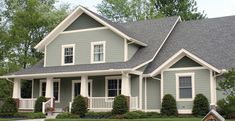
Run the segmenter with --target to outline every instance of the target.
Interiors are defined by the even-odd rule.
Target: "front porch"
[[[32,93],[30,98],[22,98],[21,93],[21,81],[24,79],[14,79],[13,98],[17,100],[19,108],[19,111],[34,111],[34,106],[36,99],[40,96],[44,96],[49,100],[43,104],[43,111],[44,113],[47,107],[55,108],[55,112],[62,112],[67,110],[71,110],[72,102],[75,96],[81,95],[88,98],[88,107],[89,111],[111,111],[113,105],[114,97],[121,94],[129,97],[129,106],[130,110],[137,110],[141,109],[142,102],[141,101],[139,88],[140,80],[139,75],[137,75],[126,73],[110,75],[88,75],[65,77],[54,77],[38,78],[30,79],[32,80],[27,79],[28,81],[32,81],[32,89],[31,93]],[[142,83],[142,78],[141,81]]]

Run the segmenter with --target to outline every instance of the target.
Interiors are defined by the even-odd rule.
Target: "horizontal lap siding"
[[[110,30],[109,29],[105,29],[103,30],[89,31],[76,33],[62,34],[60,35],[53,41],[47,46],[46,51],[47,49],[46,56],[46,66],[60,66],[61,64],[61,50],[62,45],[71,44],[75,44],[75,64],[90,64],[91,60],[91,42],[104,41],[106,41],[106,62],[122,62],[124,59],[124,39],[114,33]]]
[[[89,77],[89,79],[93,80],[92,95],[94,97],[105,97],[105,76],[91,76],[93,77]]]
[[[163,84],[163,91],[164,95],[166,94],[170,94],[174,96],[176,100],[176,73],[195,73],[195,95],[201,93],[206,96],[209,102],[210,102],[210,74],[209,70],[205,69],[200,69],[202,70],[196,70],[178,71],[166,71],[163,73],[164,77]],[[178,101],[177,104],[178,109],[192,109],[193,103],[192,101]]]
[[[160,109],[161,108],[161,104],[160,89],[160,81],[155,79],[149,78],[147,78],[147,101],[146,99],[147,103],[147,110],[153,110]]]

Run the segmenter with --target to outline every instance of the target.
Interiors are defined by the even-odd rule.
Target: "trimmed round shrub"
[[[112,113],[116,115],[120,115],[124,114],[128,112],[128,105],[127,98],[123,95],[118,95],[120,96],[116,96],[114,100],[113,106]]]
[[[209,111],[209,103],[207,98],[202,94],[197,94],[193,102],[193,107],[192,112],[194,116],[205,116]]]
[[[42,112],[42,103],[47,101],[47,99],[43,96],[39,97],[38,97],[35,103],[34,111],[35,113],[38,112]]]
[[[17,105],[14,99],[12,98],[6,98],[4,101],[4,102],[1,108],[1,113],[9,113],[13,114],[17,112],[18,110],[17,109]]]
[[[141,118],[141,114],[137,112],[128,112],[124,114],[124,118],[127,119],[136,119]]]
[[[168,94],[167,94],[163,97],[162,104],[161,113],[162,115],[173,116],[177,116],[178,114],[176,103],[176,101],[172,95]]]
[[[87,109],[86,99],[82,96],[77,96],[73,101],[72,106],[71,113],[74,114],[82,116],[86,115],[84,114],[87,113],[88,110]]]

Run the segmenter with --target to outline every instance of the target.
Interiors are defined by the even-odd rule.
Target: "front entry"
[[[72,99],[73,101],[74,97],[79,96],[81,91],[81,81],[79,80],[73,80],[72,83]],[[92,80],[88,80],[88,93],[89,97],[92,97]]]

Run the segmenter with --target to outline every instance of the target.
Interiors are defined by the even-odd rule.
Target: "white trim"
[[[195,96],[195,73],[178,73],[174,74],[176,75],[176,101],[193,101]],[[191,81],[192,85],[192,98],[180,98],[179,95],[179,77],[183,77],[181,76],[191,76],[191,79],[192,83]]]
[[[71,92],[72,92],[71,98],[71,102],[73,102],[74,96],[74,84],[76,83],[80,83],[81,85],[81,80],[72,80],[72,88]],[[89,79],[88,80],[88,84],[89,82],[91,87],[90,88],[90,96],[88,97],[92,97],[92,93],[93,89],[92,91],[93,84],[93,80]],[[80,88],[81,90],[81,87]],[[88,87],[88,89],[89,89],[89,88]],[[81,94],[81,91],[80,92]]]
[[[185,71],[192,70],[196,70],[209,69],[205,67],[184,67],[180,68],[170,68],[163,71]]]
[[[114,32],[123,37],[133,41],[138,44],[143,46],[147,46],[146,44],[140,41],[134,39],[128,36],[114,27],[109,24],[98,17],[91,12],[85,9],[84,7],[80,6],[77,8],[67,17],[57,26],[41,41],[37,44],[34,48],[38,50],[42,50],[43,49],[43,45],[48,44],[52,41],[54,40],[54,38],[58,36],[60,32],[61,32],[65,29],[66,29],[68,25],[69,25],[73,22],[83,13],[85,13],[97,21],[111,29]]]
[[[143,84],[143,78],[142,74],[140,75],[139,76],[139,110],[142,110],[142,104],[143,106],[142,101],[142,97],[143,99],[142,95],[143,96],[142,92],[143,94],[142,90],[143,92],[143,86],[142,88]]]
[[[177,19],[172,27],[163,41],[157,51],[153,57],[154,58],[152,58],[149,60],[133,68],[133,70],[135,70],[142,67],[143,66],[153,61],[158,53],[159,53],[160,50],[168,38],[175,27],[176,25],[181,19],[179,16],[178,19]]]
[[[216,93],[215,95],[216,91],[215,93],[216,89],[215,84],[214,85],[215,81],[213,76],[213,72],[214,71],[210,70],[210,92],[211,100],[211,104],[209,105],[216,105],[216,101],[215,97]]]
[[[34,79],[32,79],[32,89],[31,94],[32,92],[31,97],[33,100],[34,96]]]
[[[54,82],[58,82],[59,83],[58,86],[59,86],[58,89],[58,101],[55,101],[55,103],[60,103],[60,96],[61,92],[60,94],[61,90],[60,92],[61,88],[61,85],[60,84],[61,80],[59,79],[53,79],[53,82],[52,89],[53,87],[52,92],[53,97],[54,95]],[[42,83],[46,83],[46,80],[45,79],[41,79],[40,81],[39,92],[39,96],[42,96]],[[46,91],[47,91],[47,90],[46,89]],[[45,94],[45,96],[46,96],[46,95]]]
[[[164,73],[165,72],[161,71],[161,75],[160,86],[161,84],[160,89],[161,90],[160,92],[161,102],[160,100],[161,104],[163,99],[164,93],[164,83],[163,85],[164,79]]]
[[[47,46],[45,46],[44,57],[44,65],[42,66],[46,67],[46,66],[47,60],[46,62],[47,58]]]
[[[65,72],[49,73],[35,74],[31,74],[17,75],[1,76],[0,77],[1,78],[15,78],[26,77],[24,78],[31,77],[35,77],[33,78],[37,77],[52,76],[62,77],[67,76],[75,76],[73,75],[79,76],[84,74],[88,74],[92,75],[97,74],[102,74],[107,73],[105,74],[109,73],[111,74],[116,73],[120,73],[124,71],[131,71],[131,69],[110,69],[106,70],[101,70],[89,71],[85,71],[69,72]]]
[[[111,79],[115,79],[119,80],[119,79],[122,81],[122,76],[105,76],[105,97],[108,97],[108,80]],[[120,90],[119,89],[119,81],[117,81],[118,85],[118,87],[117,85],[118,89],[116,90]],[[124,82],[120,82],[122,83]]]
[[[145,110],[145,112],[156,112],[160,113],[160,109],[149,109]]]
[[[128,48],[127,39],[124,39],[124,61],[125,63],[128,59]]]
[[[90,60],[91,64],[101,63],[105,63],[106,61],[106,41],[97,41],[95,42],[91,42],[91,44],[89,45],[91,45],[90,49],[91,51]],[[98,62],[94,61],[94,46],[96,45],[103,45],[103,61],[96,61]]]
[[[181,114],[192,114],[192,109],[178,109],[178,113]]]
[[[146,102],[144,102],[145,108],[145,113],[147,109],[147,80],[145,76],[145,93],[144,91],[145,95],[144,99],[146,99],[144,101]]]
[[[215,71],[219,73],[220,73],[220,70],[219,70],[211,65],[204,61],[198,57],[194,55],[188,51],[184,49],[182,49],[179,51],[171,57],[156,69],[151,73],[147,76],[154,76],[156,75],[163,69],[167,66],[169,66],[169,64],[173,64],[171,62],[176,60],[174,59],[179,59],[179,57],[181,58],[185,56],[186,56],[198,63]]]
[[[75,44],[65,44],[67,45],[62,45],[61,48],[62,49],[61,52],[61,64],[62,66],[69,65],[74,65],[75,61]],[[73,63],[66,63],[65,65],[64,58],[64,50],[65,48],[69,48],[72,47],[73,49]]]
[[[68,34],[75,33],[84,32],[91,31],[104,30],[109,28],[107,27],[97,27],[95,28],[81,29],[77,30],[73,30],[61,32],[60,34]]]

